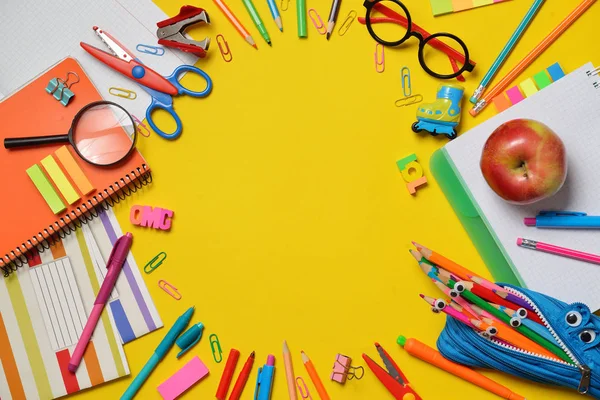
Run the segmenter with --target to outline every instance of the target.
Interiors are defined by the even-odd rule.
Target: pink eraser
[[[523,239],[522,238],[518,238],[517,241],[517,245],[520,246],[522,245],[523,241]]]
[[[536,218],[534,217],[527,217],[525,218],[524,219],[524,224],[527,226],[536,226]]]
[[[208,374],[209,370],[201,360],[197,356],[189,362],[164,382],[156,388],[164,400],[174,400],[190,388]]]

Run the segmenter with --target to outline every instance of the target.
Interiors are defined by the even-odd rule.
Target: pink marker
[[[107,268],[108,272],[103,282],[81,336],[71,357],[68,367],[69,372],[75,373],[80,364],[82,358],[103,311],[122,269],[132,244],[133,237],[131,233],[127,233],[116,241],[109,257],[107,264]]]
[[[517,240],[517,244],[522,247],[549,253],[579,260],[591,263],[600,264],[600,256],[575,250],[561,247],[549,244],[528,239],[518,238]]]

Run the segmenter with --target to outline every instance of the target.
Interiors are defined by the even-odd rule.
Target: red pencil
[[[237,379],[231,394],[228,400],[239,400],[249,377],[252,369],[255,357],[255,352],[253,351],[248,358],[243,367]]]

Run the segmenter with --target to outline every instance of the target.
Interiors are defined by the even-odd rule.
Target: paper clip
[[[399,99],[395,102],[396,107],[401,107],[419,103],[424,100],[423,99],[422,95],[418,94]]]
[[[408,67],[405,66],[401,68],[401,80],[403,92],[404,96],[407,97],[411,96],[412,92],[410,70]]]
[[[160,47],[143,44],[139,44],[136,46],[136,50],[142,53],[159,56],[164,56],[165,52],[164,48]]]
[[[289,7],[290,0],[281,0],[281,11],[287,11]],[[285,3],[285,7],[284,5]]]
[[[352,359],[349,357],[341,354],[337,354],[336,359],[333,366],[333,370],[330,379],[339,383],[344,384],[348,380],[356,379],[359,380],[363,378],[364,374],[364,369],[362,366],[356,367],[351,367]]]
[[[354,21],[358,14],[355,10],[351,10],[341,26],[340,27],[338,31],[339,36],[344,36]]]
[[[147,275],[148,274],[152,272],[160,266],[167,257],[167,254],[164,252],[160,252],[160,253],[150,260],[144,267],[144,271]]]
[[[221,363],[223,358],[222,357],[222,351],[218,337],[216,334],[211,334],[209,337],[209,341],[214,361],[217,363]]]
[[[129,90],[121,88],[114,87],[110,87],[108,93],[114,96],[115,96],[127,99],[133,100],[137,98],[137,96],[136,92]]]
[[[304,399],[312,400],[312,397],[310,393],[307,385],[303,378],[299,376],[299,377],[296,378],[296,384],[303,400]]]
[[[312,8],[308,10],[308,14],[312,22],[316,29],[319,34],[323,35],[327,33],[327,28],[324,23],[322,19],[318,13],[314,8]]]
[[[224,61],[228,63],[232,61],[233,57],[228,43],[222,34],[218,34],[216,37],[216,40],[221,54]],[[223,47],[223,44],[226,48],[226,51]],[[230,57],[225,57],[228,56]]]
[[[168,294],[172,297],[177,300],[180,300],[183,296],[178,292],[176,287],[164,280],[159,280],[158,282],[158,286],[162,289]],[[169,291],[172,290],[174,291]]]
[[[374,55],[375,63],[375,68],[378,73],[380,73],[384,72],[385,68],[385,49],[383,45],[377,42]],[[380,58],[379,56],[380,53]]]
[[[132,117],[134,121],[137,125],[137,130],[139,134],[145,137],[149,137],[151,133],[151,132],[145,124],[134,115],[132,113]]]

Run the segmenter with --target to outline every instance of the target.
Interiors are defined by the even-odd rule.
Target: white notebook
[[[457,171],[489,231],[495,236],[496,243],[515,272],[528,288],[551,295],[566,302],[583,302],[593,309],[600,309],[600,266],[518,247],[515,242],[518,236],[600,255],[600,230],[587,230],[541,229],[523,226],[523,218],[535,216],[540,210],[565,210],[586,212],[591,215],[600,215],[600,89],[596,86],[600,78],[591,73],[595,68],[589,63],[500,114],[490,119],[447,145],[445,151],[454,164]],[[512,205],[504,201],[491,190],[484,179],[479,166],[480,157],[484,144],[493,131],[502,123],[517,118],[533,119],[544,123],[556,132],[565,143],[568,159],[568,176],[564,187],[552,198],[527,206]]]

